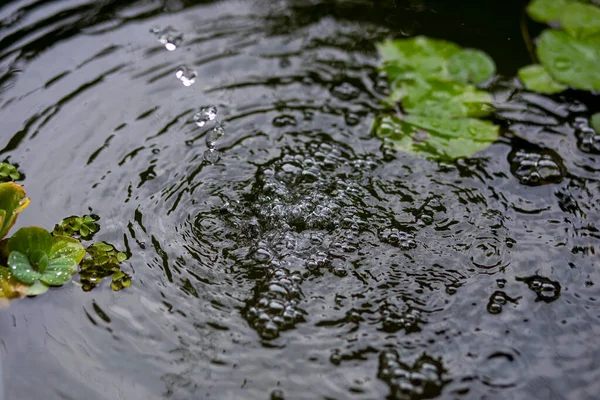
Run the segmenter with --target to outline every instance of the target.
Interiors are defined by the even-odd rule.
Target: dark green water
[[[600,146],[581,118],[598,109],[597,99],[576,93],[550,98],[520,92],[511,77],[530,61],[520,30],[522,2],[360,1],[80,1],[17,0],[0,5],[0,155],[20,164],[31,203],[16,226],[40,225],[49,229],[63,217],[92,211],[101,216],[102,229],[96,239],[109,241],[132,254],[124,269],[133,276],[132,288],[115,293],[105,284],[86,294],[74,283],[39,297],[18,301],[0,313],[0,349],[5,399],[386,399],[596,399],[600,390],[600,323],[598,245]],[[496,60],[501,78],[490,84],[500,105],[497,118],[504,131],[499,142],[470,160],[439,164],[393,152],[370,134],[386,81],[378,75],[374,43],[385,38],[422,34],[485,50]],[[215,165],[205,162],[206,138],[219,123],[225,134],[215,147],[221,158]],[[176,49],[168,51],[151,29],[172,26]],[[216,106],[217,116],[201,128],[193,121],[198,109]],[[185,87],[175,74],[181,65],[197,72],[194,84]],[[541,27],[529,24],[534,37]]]

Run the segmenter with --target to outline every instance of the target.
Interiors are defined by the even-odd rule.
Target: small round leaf
[[[8,265],[11,271],[12,277],[13,277],[20,282],[25,284],[30,285],[34,284],[40,277],[40,273],[36,271],[30,262],[28,257],[24,254],[20,252],[16,251],[12,251],[9,256],[8,261]]]

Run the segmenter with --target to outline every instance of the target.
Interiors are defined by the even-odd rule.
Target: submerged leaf
[[[565,8],[561,14],[560,21],[562,27],[570,36],[582,38],[593,36],[600,33],[600,9],[597,7],[592,5],[579,3],[574,3]]]
[[[537,50],[537,54],[541,63],[554,79],[560,83],[566,84],[578,89],[587,90],[600,90],[600,48],[600,37],[584,39],[573,38],[563,31],[547,30],[542,33]]]
[[[18,213],[25,209],[29,203],[29,198],[26,197],[23,187],[12,182],[5,183],[0,183],[0,220],[1,224],[0,229],[0,239],[2,239],[8,232],[16,220]]]
[[[518,72],[518,76],[521,81],[527,90],[533,91],[544,94],[552,94],[561,92],[567,89],[567,86],[556,82],[543,66],[535,64],[537,65],[531,65],[521,68]]]
[[[377,136],[388,140],[398,149],[408,153],[418,154],[427,158],[444,159],[453,159],[463,157],[469,157],[475,153],[486,148],[497,139],[499,131],[498,126],[486,121],[470,118],[461,118],[453,119],[416,116],[408,116],[403,119],[395,116],[383,116],[379,122],[376,129]]]

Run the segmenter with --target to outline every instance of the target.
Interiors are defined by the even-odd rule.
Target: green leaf
[[[24,254],[18,251],[12,251],[9,256],[8,260],[8,264],[11,271],[12,276],[17,280],[25,284],[30,285],[34,284],[40,277],[40,273],[35,270],[28,257]]]
[[[42,228],[38,227],[28,227],[26,228],[22,228],[15,233],[8,241],[8,248],[11,253],[16,251],[24,254],[32,261],[32,257],[40,252],[47,254],[51,252],[53,242],[53,238],[49,232]]]
[[[598,113],[596,113],[591,116],[590,121],[591,125],[597,133],[600,133],[600,112]]]
[[[465,49],[455,54],[450,59],[448,65],[448,71],[451,77],[458,82],[479,84],[489,79],[495,75],[496,69],[495,63],[491,57],[482,51],[474,49]]]
[[[72,260],[75,265],[79,264],[82,260],[85,255],[86,251],[82,244],[76,239],[64,236],[54,236],[53,241],[49,255],[50,259],[55,259],[66,258]]]
[[[87,291],[91,290],[99,284],[105,277],[113,276],[113,281],[111,284],[114,290],[119,290],[130,285],[130,277],[120,271],[120,263],[127,259],[126,254],[118,251],[113,245],[105,242],[99,242],[91,245],[87,248],[88,256],[82,261],[81,265],[80,278],[83,290]],[[116,274],[122,274],[128,279],[124,279],[114,278]],[[114,289],[114,285],[118,285],[119,289]],[[115,279],[119,282],[117,283],[114,282]]]
[[[547,23],[560,21],[561,16],[564,12],[565,8],[574,3],[578,3],[578,0],[534,0],[527,6],[527,12],[532,19],[538,22]]]
[[[0,219],[2,223],[0,227],[0,239],[2,239],[8,232],[16,220],[18,213],[25,209],[29,203],[29,198],[26,197],[23,187],[12,182],[5,183],[0,183],[0,210],[3,211]]]
[[[70,281],[72,274],[77,273],[77,266],[85,254],[85,249],[76,239],[62,236],[52,236],[48,231],[38,227],[21,228],[8,241],[8,247],[10,254],[8,263],[15,279],[26,284],[31,285],[39,281],[51,286],[58,286]]]
[[[41,282],[38,281],[29,287],[26,294],[28,296],[35,296],[40,295],[47,292],[49,289],[49,287]]]
[[[565,8],[561,14],[560,21],[562,28],[570,35],[577,38],[583,38],[593,36],[600,33],[600,10],[598,7],[591,5],[579,3],[574,3]]]
[[[412,84],[405,85],[405,95],[402,101],[403,108],[408,113],[426,116],[445,117],[479,117],[488,115],[492,109],[490,104],[491,102],[491,95],[470,85],[454,82],[433,79],[427,80],[418,79]]]
[[[542,65],[531,65],[521,68],[518,72],[518,77],[524,85],[527,90],[545,94],[552,94],[561,92],[567,89],[567,86],[561,84],[555,81]]]
[[[11,164],[6,162],[2,162],[1,164],[0,162],[0,182],[16,181],[16,180],[20,179],[21,175],[20,174],[15,166]]]
[[[498,138],[499,128],[492,123],[471,118],[459,118],[455,119],[426,117],[422,116],[408,116],[403,119],[396,116],[383,116],[379,121],[376,128],[377,135],[391,142],[395,148],[405,152],[415,154],[434,159],[453,159],[470,156],[479,151],[484,150]]]
[[[537,54],[541,63],[554,79],[560,83],[568,85],[578,89],[587,90],[600,90],[600,48],[600,38],[577,39],[570,36],[565,32],[553,30],[546,30],[541,35],[537,49]]]
[[[100,225],[96,222],[100,218],[96,215],[85,215],[81,217],[73,216],[63,219],[60,224],[55,225],[53,232],[54,235],[71,236],[79,236],[85,240],[91,240],[96,233],[100,230]]]
[[[418,36],[413,38],[407,39],[391,40],[385,41],[377,45],[378,50],[384,60],[384,69],[388,74],[388,79],[392,82],[398,79],[409,79],[417,75],[424,77],[432,76],[435,77],[443,77],[448,76],[447,65],[452,56],[460,52],[461,48],[457,45],[453,43],[441,40],[432,39],[422,36]]]

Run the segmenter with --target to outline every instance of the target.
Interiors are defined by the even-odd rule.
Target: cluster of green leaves
[[[379,117],[375,124],[375,131],[377,135],[391,142],[395,148],[408,153],[418,154],[433,159],[452,159],[469,156],[486,148],[498,138],[498,127],[490,122],[480,119],[492,113],[491,94],[474,86],[491,78],[495,73],[495,63],[488,55],[481,51],[472,49],[464,49],[454,43],[419,36],[414,38],[385,41],[377,46],[384,61],[381,68],[387,75],[391,91],[386,103],[393,105],[399,102],[407,116],[388,114]]]
[[[120,270],[120,264],[127,259],[127,255],[123,252],[119,252],[113,245],[105,242],[98,242],[91,245],[87,248],[87,256],[81,264],[80,278],[83,290],[88,291],[94,288],[106,277],[112,276],[111,288],[116,291],[129,287],[131,284],[131,277]]]
[[[73,216],[68,217],[62,220],[60,224],[55,225],[53,232],[54,235],[61,235],[74,237],[77,236],[84,240],[91,240],[96,233],[100,230],[100,225],[96,222],[99,220],[99,216],[92,214],[90,215],[85,215],[81,217]]]
[[[519,78],[527,89],[546,94],[559,93],[571,87],[576,89],[592,91],[600,90],[600,27],[600,8],[588,1],[576,0],[533,0],[526,9],[532,19],[539,22],[560,26],[561,29],[547,29],[539,37],[536,49],[536,53],[540,64],[532,65],[520,69],[518,73]]]
[[[74,216],[67,218],[57,225],[52,233],[40,227],[28,227],[20,229],[10,239],[4,239],[19,214],[29,203],[23,187],[13,182],[0,183],[0,300],[28,296],[35,296],[46,292],[51,286],[61,286],[71,281],[73,275],[77,273],[81,263],[80,275],[83,289],[87,291],[98,285],[105,277],[112,276],[111,288],[116,291],[131,286],[131,277],[120,270],[120,264],[128,258],[125,254],[117,251],[114,246],[104,242],[92,244],[86,249],[78,239],[89,240],[100,228],[97,215]]]
[[[20,179],[21,175],[16,166],[11,164],[7,162],[0,162],[0,182],[5,182],[16,181]]]

